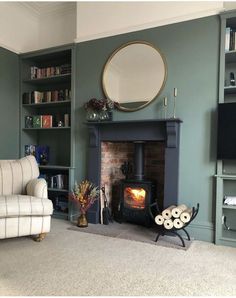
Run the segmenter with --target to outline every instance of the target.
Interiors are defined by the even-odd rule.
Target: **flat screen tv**
[[[222,159],[236,159],[236,103],[223,103],[218,105],[218,128],[217,151],[217,159],[221,160]]]

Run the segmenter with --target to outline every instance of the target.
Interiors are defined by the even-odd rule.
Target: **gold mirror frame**
[[[167,63],[165,57],[159,49],[151,44],[151,43],[144,41],[131,41],[133,42],[129,42],[122,45],[113,52],[108,59],[105,64],[102,75],[102,86],[104,93],[106,97],[112,100],[108,95],[104,80],[107,69],[109,65],[109,64],[115,55],[121,50],[131,45],[136,44],[142,44],[147,45],[153,48],[161,57],[163,61],[164,65],[164,69],[165,73],[164,74],[164,78],[161,86],[153,98],[146,103],[136,108],[128,108],[120,106],[120,104],[115,104],[116,108],[122,111],[128,112],[132,112],[137,111],[147,106],[156,99],[162,91],[165,85],[167,77]]]

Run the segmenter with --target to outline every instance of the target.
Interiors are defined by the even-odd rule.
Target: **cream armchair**
[[[45,179],[36,179],[39,175],[39,168],[34,156],[28,156],[18,160],[0,160],[0,239],[31,235],[36,235],[35,240],[41,241],[50,230],[51,221],[51,217],[53,210],[52,201],[48,199],[47,192],[47,185]]]

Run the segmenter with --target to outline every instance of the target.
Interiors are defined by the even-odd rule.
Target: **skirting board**
[[[194,221],[194,223],[191,223],[186,229],[189,233],[191,238],[192,237],[198,240],[214,243],[214,227],[213,223],[207,222],[202,222]]]

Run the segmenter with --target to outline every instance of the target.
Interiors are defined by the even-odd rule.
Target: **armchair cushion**
[[[21,194],[26,194],[26,184],[31,180],[39,176],[39,170],[38,165],[34,156],[27,156],[18,160],[8,160],[0,161],[0,195]]]
[[[39,178],[41,179],[34,179],[30,180],[26,186],[26,191],[27,195],[34,196],[39,198],[43,198],[47,199],[48,198],[47,189],[47,184],[45,179]]]
[[[42,216],[51,215],[53,211],[53,208],[52,201],[48,199],[40,198],[35,197],[26,195],[11,195],[7,196],[0,196],[0,218],[12,217],[25,216]]]

